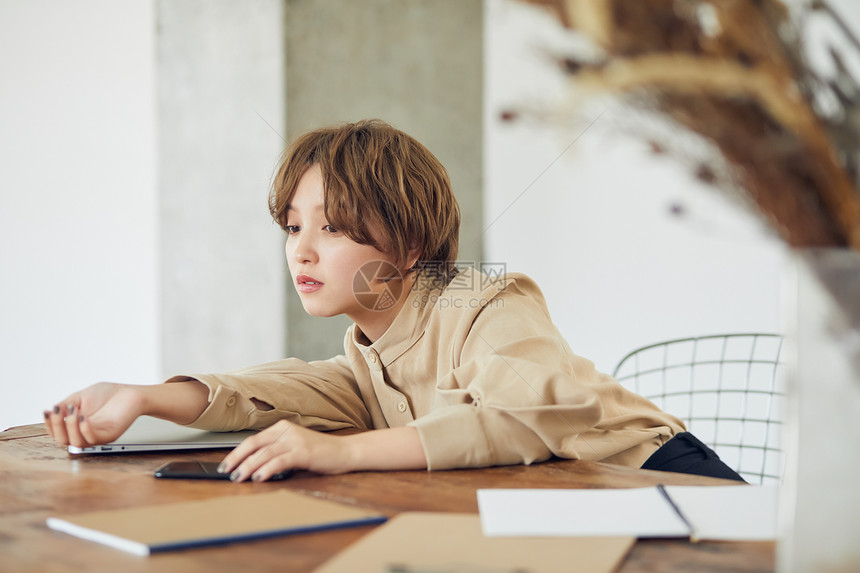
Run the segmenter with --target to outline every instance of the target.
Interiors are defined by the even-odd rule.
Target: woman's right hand
[[[102,382],[86,388],[69,396],[49,410],[44,412],[47,431],[58,445],[84,447],[111,442],[119,437],[143,411],[143,399],[138,386]]]

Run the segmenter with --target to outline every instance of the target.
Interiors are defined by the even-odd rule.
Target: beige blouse
[[[173,377],[168,382],[197,379],[209,387],[210,405],[191,426],[212,430],[235,430],[266,427],[283,418],[319,431],[347,428],[374,429],[411,425],[418,429],[430,469],[530,463],[552,457],[597,460],[638,467],[661,445],[684,427],[682,422],[595,369],[593,363],[573,353],[551,321],[542,293],[533,281],[520,273],[493,278],[467,268],[445,286],[420,275],[403,308],[383,336],[370,345],[354,324],[347,329],[344,343],[345,353],[328,360],[309,362],[291,358],[226,373]],[[251,397],[274,406],[267,412],[256,408]]]

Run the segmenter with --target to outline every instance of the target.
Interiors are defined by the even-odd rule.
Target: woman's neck
[[[380,338],[388,329],[393,323],[403,306],[409,298],[412,288],[415,282],[415,273],[409,273],[402,279],[403,283],[399,298],[393,305],[383,310],[377,310],[367,309],[359,315],[349,316],[355,323],[361,334],[371,344]]]

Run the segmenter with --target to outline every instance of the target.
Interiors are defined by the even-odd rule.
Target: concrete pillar
[[[258,0],[235,2],[228,0],[158,0],[157,9],[158,140],[163,374],[220,371],[279,358],[284,352],[283,299],[285,276],[281,230],[272,224],[267,207],[267,194],[276,161],[283,147],[284,99],[283,0]],[[133,213],[126,223],[134,225]]]

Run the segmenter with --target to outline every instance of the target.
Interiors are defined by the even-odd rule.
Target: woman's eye
[[[339,231],[331,225],[325,225],[322,229],[331,234],[335,234]]]
[[[300,229],[300,226],[296,225],[288,225],[285,227],[285,231],[290,235],[297,233]]]

